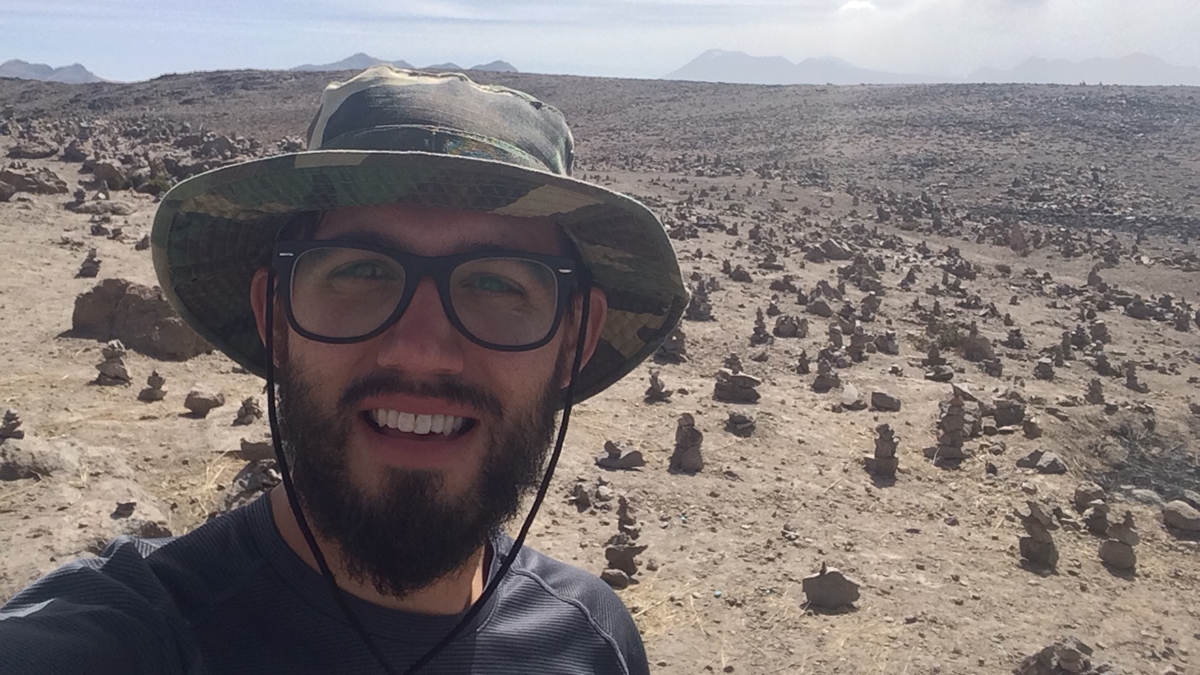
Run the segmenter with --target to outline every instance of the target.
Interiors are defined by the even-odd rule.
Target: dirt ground
[[[1200,89],[1032,86],[763,87],[488,73],[487,80],[523,88],[564,110],[578,140],[576,174],[633,194],[656,208],[672,231],[686,278],[716,279],[711,321],[684,321],[689,360],[679,364],[647,362],[609,390],[575,408],[560,470],[529,542],[542,551],[599,575],[617,522],[615,500],[581,510],[566,500],[578,480],[593,489],[601,479],[633,505],[646,549],[633,585],[619,592],[643,631],[652,667],[658,673],[1004,673],[1057,638],[1074,634],[1096,649],[1094,659],[1133,673],[1200,673],[1200,548],[1195,537],[1163,527],[1160,504],[1200,489],[1193,401],[1200,401],[1200,325],[1130,317],[1117,305],[1097,312],[1113,337],[1105,350],[1116,366],[1133,360],[1148,393],[1126,389],[1123,377],[1102,377],[1107,407],[1083,401],[1094,372],[1079,350],[1046,381],[1033,370],[1098,297],[1087,278],[1106,250],[1117,251],[1099,272],[1107,285],[1156,305],[1169,293],[1174,307],[1200,296],[1195,239],[1200,233]],[[72,195],[19,193],[0,207],[0,407],[18,411],[26,433],[55,445],[72,460],[51,475],[0,482],[0,600],[76,555],[89,555],[131,524],[113,514],[117,503],[136,501],[135,517],[182,535],[219,508],[244,460],[235,455],[240,439],[265,435],[266,423],[231,425],[240,400],[263,396],[263,383],[217,353],[171,362],[129,352],[130,387],[94,385],[102,342],[70,335],[75,298],[108,277],[155,285],[150,254],[133,246],[150,228],[156,200],[128,189],[110,193],[136,210],[106,224],[123,228],[119,240],[91,234],[96,217],[63,208]],[[260,140],[265,153],[284,136],[301,136],[328,74],[233,72],[170,76],[135,84],[66,85],[0,80],[11,135],[0,135],[0,153],[19,143],[19,131],[67,140],[80,123],[124,125],[167,123]],[[805,259],[829,237],[880,263],[881,302],[865,332],[896,331],[901,350],[836,369],[844,388],[820,395],[811,386],[830,323],[769,284],[786,276],[807,293],[854,261]],[[951,468],[931,461],[922,450],[937,445],[939,404],[951,397],[951,384],[924,378],[925,348],[938,330],[964,331],[971,321],[996,349],[1004,374],[996,378],[966,359],[957,341],[944,350],[959,384],[987,403],[1010,389],[1020,393],[1043,433],[984,435],[965,442],[972,456]],[[1022,562],[1017,541],[1025,532],[1014,512],[1032,498],[1080,519],[1071,505],[1076,485],[1088,479],[1106,487],[1114,521],[1130,510],[1141,536],[1135,572],[1121,572],[1102,564],[1096,552],[1103,539],[1065,525],[1053,534],[1061,556],[1055,571]],[[826,562],[861,583],[861,598],[850,607],[830,612],[806,605],[800,582]],[[694,475],[668,472],[677,418],[691,412],[703,433],[704,470]],[[757,404],[714,401],[714,376],[731,353],[761,382]],[[808,335],[751,346],[755,317],[773,298],[780,311],[809,320]],[[880,481],[862,468],[880,423],[890,423],[900,439],[896,481]],[[900,412],[834,410],[847,384],[900,397]],[[608,471],[594,462],[609,439],[632,441],[647,459],[638,471]],[[201,420],[185,413],[183,395],[197,382],[221,389],[228,403]],[[53,171],[73,190],[94,180],[81,163],[52,158],[21,160]],[[1057,452],[1068,471],[1054,476],[1015,465],[1035,448]],[[167,378],[165,400],[143,404],[136,395],[153,369]],[[724,430],[730,410],[754,416],[757,429],[745,439]],[[1049,243],[1018,254],[1007,240],[1014,224]],[[662,404],[642,400],[652,369],[675,394]],[[103,260],[98,279],[75,278],[89,247]],[[939,267],[969,261],[975,278],[946,276]],[[725,261],[750,271],[750,282],[736,281],[721,270]],[[1011,328],[1019,328],[1029,346],[1020,350],[1002,344]],[[867,294],[847,280],[845,298],[858,307]],[[795,370],[802,349],[812,360],[812,375]],[[917,282],[905,290],[900,282],[915,266]],[[924,192],[940,224],[918,205]],[[958,305],[977,294],[983,308]],[[759,266],[772,253],[777,270]]]

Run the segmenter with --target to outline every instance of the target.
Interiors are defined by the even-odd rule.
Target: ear
[[[582,357],[581,368],[587,364],[597,348],[601,332],[606,320],[608,307],[606,293],[601,289],[593,287],[590,291],[588,299],[590,304],[587,329]],[[568,353],[573,360],[578,336],[578,322],[570,322],[569,327],[569,333],[566,337]],[[578,318],[582,315],[581,311],[580,300],[576,297],[573,316]],[[570,372],[566,372],[561,385],[564,389],[569,383]]]
[[[250,284],[250,299],[260,339],[266,346],[266,334],[267,284],[268,270],[264,267],[256,270]],[[278,322],[284,318],[277,312],[273,319],[278,329]],[[277,341],[274,346],[279,346]],[[277,354],[279,350],[273,350]]]

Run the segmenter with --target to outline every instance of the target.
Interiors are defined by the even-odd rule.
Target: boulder
[[[223,393],[208,385],[202,384],[197,384],[186,394],[184,406],[196,416],[201,418],[206,417],[210,410],[225,405],[225,397]]]
[[[10,148],[7,154],[8,157],[14,159],[45,159],[55,156],[59,151],[58,147],[48,142],[36,141],[27,141],[18,143]]]
[[[897,412],[901,410],[902,404],[900,399],[885,392],[879,391],[873,391],[871,397],[871,409],[884,412]]]
[[[57,445],[36,437],[29,436],[21,439],[11,438],[0,441],[0,481],[9,481],[33,478],[44,478],[62,471],[75,472],[79,465],[78,452],[68,445]]]
[[[127,347],[151,357],[172,360],[185,360],[211,350],[212,346],[184,323],[167,301],[159,287],[148,287],[118,278],[103,279],[90,291],[80,294],[76,299],[72,320],[72,332],[75,336],[92,338],[105,341],[119,339]]]
[[[802,581],[802,588],[809,605],[823,609],[831,610],[849,606],[860,598],[859,584],[835,568],[829,568],[823,563],[821,568],[816,574],[806,577]]]
[[[1200,533],[1200,511],[1180,499],[1165,504],[1162,509],[1163,521],[1167,527],[1189,533]]]

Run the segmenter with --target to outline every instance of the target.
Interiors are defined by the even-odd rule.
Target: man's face
[[[386,594],[405,595],[461,566],[493,530],[513,516],[523,495],[536,484],[554,429],[554,414],[573,348],[577,322],[564,321],[553,341],[538,349],[521,352],[498,352],[472,343],[449,322],[432,279],[423,279],[402,318],[381,335],[355,344],[329,344],[308,340],[291,331],[280,311],[275,314],[281,343],[277,358],[282,434],[291,454],[297,492],[317,530],[340,545],[350,573]],[[554,224],[469,212],[388,206],[342,209],[327,213],[313,238],[377,243],[422,256],[441,256],[490,247],[516,251],[563,255]],[[385,421],[408,415],[414,431],[401,431]]]

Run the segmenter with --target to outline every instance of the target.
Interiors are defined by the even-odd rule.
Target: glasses
[[[433,278],[447,319],[463,335],[476,344],[499,351],[522,351],[535,349],[549,342],[560,322],[572,290],[580,283],[581,268],[571,258],[522,252],[489,251],[434,257],[424,257],[377,245],[328,241],[289,241],[276,243],[273,260],[289,322],[297,333],[311,340],[334,344],[365,341],[383,333],[403,316],[423,278]]]

